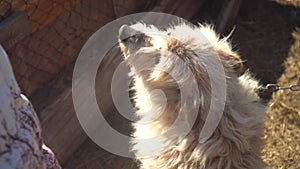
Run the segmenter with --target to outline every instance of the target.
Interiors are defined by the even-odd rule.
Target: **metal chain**
[[[295,84],[288,86],[281,86],[277,84],[269,84],[267,85],[266,85],[265,89],[271,91],[271,92],[275,92],[279,90],[287,90],[296,91],[300,91],[300,84]]]

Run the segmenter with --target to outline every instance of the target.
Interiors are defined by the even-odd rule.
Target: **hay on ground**
[[[300,7],[300,0],[275,0],[276,2],[283,5],[287,5],[291,6]]]
[[[299,169],[300,165],[299,160],[300,162],[300,91],[296,92],[292,92],[288,90],[282,91],[274,93],[270,102],[271,106],[267,109],[266,126],[265,136],[266,142],[266,146],[263,151],[264,156],[263,157],[266,163],[268,164],[270,168],[279,169]],[[297,83],[300,83],[300,30],[296,30],[293,34],[295,41],[294,45],[290,48],[289,56],[285,62],[285,71],[279,79],[278,84],[286,86]]]

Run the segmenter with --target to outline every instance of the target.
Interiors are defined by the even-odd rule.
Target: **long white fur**
[[[124,45],[120,45],[124,53],[126,59],[132,60],[132,69],[134,77],[133,90],[135,90],[134,102],[138,110],[135,114],[141,119],[133,124],[134,132],[132,141],[133,147],[136,157],[141,163],[140,168],[145,169],[236,169],[242,168],[253,169],[259,169],[264,167],[264,164],[260,157],[260,150],[263,145],[262,138],[264,124],[263,120],[265,109],[255,91],[259,86],[257,81],[247,72],[240,76],[234,66],[239,58],[236,58],[237,54],[233,51],[227,37],[221,40],[210,26],[192,26],[184,24],[174,26],[164,31],[159,30],[153,26],[149,26],[140,23],[130,26],[130,27],[147,35],[152,38],[152,46],[142,46],[136,51],[125,51],[131,49]],[[203,126],[209,104],[210,99],[218,99],[216,95],[211,95],[210,90],[209,78],[205,69],[207,65],[203,62],[208,59],[217,61],[220,58],[224,67],[226,79],[226,103],[222,118],[218,126],[214,133],[206,142],[201,144],[198,142],[199,134]],[[175,65],[181,63],[173,57],[163,52],[168,50],[179,55],[177,57],[188,62],[190,67],[197,82],[199,91],[196,96],[194,91],[187,91],[191,96],[188,104],[183,105],[178,105],[179,101],[179,95],[172,90],[178,89],[178,84],[189,88],[193,79],[183,65]],[[148,66],[163,69],[171,72],[181,80],[176,82],[159,70],[148,72],[142,72],[136,71]],[[192,110],[197,101],[200,105],[198,117],[192,125],[189,120],[189,110]],[[139,57],[160,57],[159,63],[139,61]],[[168,131],[166,131],[172,124],[176,118],[184,113],[184,115],[179,121],[181,127],[175,126]],[[192,128],[186,136],[180,135],[185,128]],[[222,78],[220,72],[216,69],[212,74],[218,78]],[[159,86],[160,91],[152,92]],[[169,99],[168,105],[164,104]],[[127,53],[139,53],[135,55]],[[144,139],[148,139],[148,141],[141,141]],[[140,45],[138,44],[128,44],[131,45]]]

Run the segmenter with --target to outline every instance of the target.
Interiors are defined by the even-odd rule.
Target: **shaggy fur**
[[[137,109],[136,116],[140,119],[133,123],[134,132],[132,141],[133,149],[137,159],[141,162],[140,168],[145,169],[258,169],[265,167],[260,157],[260,150],[263,144],[262,140],[264,108],[255,92],[258,87],[258,82],[251,77],[247,72],[242,75],[243,65],[237,53],[233,52],[226,38],[220,39],[209,26],[192,26],[183,24],[172,27],[166,30],[160,30],[155,27],[138,23],[130,26],[124,25],[120,30],[120,45],[126,61],[130,64],[133,78],[134,104]],[[205,143],[199,143],[199,136],[207,115],[210,104],[210,99],[217,99],[217,95],[211,95],[211,81],[206,70],[206,66],[203,61],[207,59],[218,61],[219,57],[223,65],[226,78],[226,103],[221,121],[211,137]],[[185,104],[181,104],[180,87],[190,88],[194,76],[199,92],[195,93],[192,89],[186,91],[189,99]],[[194,101],[199,101],[199,112],[194,124],[189,121],[189,112],[193,107]],[[182,135],[182,126],[192,127],[186,136]],[[179,60],[185,61],[192,73],[192,78],[189,72]],[[213,69],[213,75],[221,79],[221,72]],[[177,117],[184,117],[179,120],[179,126],[172,126]],[[213,81],[212,83],[218,83],[218,81]],[[143,142],[142,139],[149,139]]]

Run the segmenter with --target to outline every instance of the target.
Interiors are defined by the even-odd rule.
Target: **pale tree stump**
[[[29,100],[23,95],[22,95],[19,87],[16,81],[7,55],[0,44],[0,168],[3,169],[60,169],[58,162],[50,149],[44,145],[41,135],[41,127],[37,116]]]

